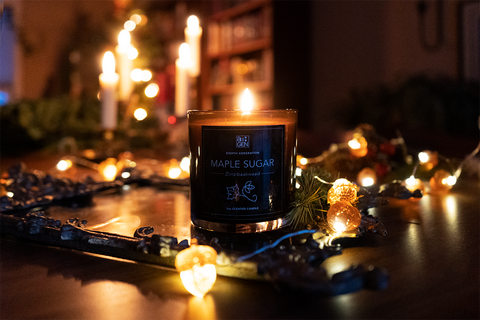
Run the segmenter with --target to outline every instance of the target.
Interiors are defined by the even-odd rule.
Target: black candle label
[[[203,173],[203,211],[197,218],[222,222],[256,222],[274,219],[282,215],[284,208],[283,198],[284,192],[284,147],[285,125],[274,125],[272,126],[202,126],[202,143],[203,149],[201,153]]]

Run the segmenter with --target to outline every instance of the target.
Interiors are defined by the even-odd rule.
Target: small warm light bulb
[[[99,173],[103,176],[106,181],[111,181],[115,180],[118,169],[117,168],[117,159],[115,158],[107,158],[107,159],[99,164],[98,169]]]
[[[107,181],[112,181],[115,179],[117,171],[117,169],[116,165],[109,164],[104,168],[103,173],[104,176]]]
[[[113,53],[110,51],[108,51],[104,54],[102,66],[103,72],[105,74],[114,74],[115,72],[115,59]]]
[[[187,20],[187,26],[189,29],[198,30],[199,28],[199,20],[195,15],[191,15]]]
[[[424,163],[428,162],[429,158],[429,156],[427,152],[420,152],[418,155],[418,156],[420,163],[420,164],[424,164]]]
[[[303,156],[300,160],[300,164],[302,165],[306,165],[308,163],[308,159],[307,158],[303,158]]]
[[[137,14],[133,14],[130,18],[130,20],[131,20],[136,24],[140,24],[142,22],[142,18],[141,15]]]
[[[190,165],[190,159],[187,157],[185,157],[181,160],[180,164],[180,168],[184,171],[188,173],[189,173]]]
[[[366,187],[374,185],[376,183],[377,177],[375,170],[371,168],[367,167],[366,167],[360,171],[357,176],[357,182],[361,184],[362,186]]]
[[[134,21],[130,20],[129,20],[124,23],[124,29],[130,32],[134,30],[136,27],[136,23]]]
[[[131,73],[131,78],[134,82],[138,82],[142,81],[142,77],[143,71],[141,69],[137,68],[135,69],[133,69]]]
[[[253,96],[250,92],[248,88],[246,88],[240,98],[240,109],[242,110],[244,114],[249,114],[253,109],[254,103]]]
[[[179,177],[182,171],[181,168],[177,167],[172,167],[174,168],[170,168],[168,172],[168,177],[172,179],[175,179]]]
[[[147,82],[151,80],[153,75],[151,71],[147,69],[143,70],[142,71],[142,80],[143,82]]]
[[[216,280],[216,270],[215,266],[217,253],[212,247],[203,245],[196,245],[196,239],[193,239],[190,247],[178,253],[175,259],[175,267],[180,273],[180,277],[185,288],[194,296],[201,298],[212,288]]]
[[[157,84],[153,83],[151,83],[146,87],[144,92],[147,97],[151,98],[155,97],[158,93],[159,92],[159,88]]]
[[[63,159],[65,160],[60,160],[56,166],[59,171],[65,171],[70,168],[71,168],[73,164],[71,160],[67,159]]]
[[[350,148],[351,154],[357,157],[364,157],[368,152],[367,143],[366,139],[362,136],[355,134],[352,140],[349,141],[348,144]]]
[[[135,47],[131,46],[128,48],[127,55],[128,59],[131,60],[135,60],[138,56],[138,51]]]
[[[131,176],[130,172],[124,171],[126,172],[122,172],[121,177],[125,179],[129,178]]]
[[[349,203],[345,201],[338,201],[330,206],[329,210],[327,212],[327,223],[336,233],[340,233],[348,231],[356,231],[358,227],[361,223],[361,215],[358,209]]]
[[[353,139],[349,141],[348,144],[351,149],[358,149],[362,146],[361,145],[357,139]]]
[[[136,120],[140,121],[144,120],[147,116],[147,113],[145,109],[141,108],[137,108],[134,112],[134,116]]]
[[[442,192],[447,192],[452,189],[453,186],[456,182],[456,177],[451,175],[451,174],[446,171],[442,169],[439,170],[438,169],[430,180],[430,186],[432,191],[437,192],[444,193]]]

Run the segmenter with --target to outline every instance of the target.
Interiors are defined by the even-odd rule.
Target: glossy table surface
[[[331,297],[295,294],[279,291],[267,282],[220,277],[211,291],[202,299],[195,298],[184,289],[177,272],[156,266],[43,245],[10,237],[1,237],[0,266],[0,315],[2,319],[286,319],[378,318],[385,319],[441,318],[476,319],[480,318],[479,275],[479,248],[480,182],[460,179],[452,191],[443,195],[426,194],[420,201],[393,200],[387,205],[369,210],[386,226],[388,233],[386,237],[366,232],[361,238],[338,240],[343,248],[343,254],[329,258],[321,266],[331,275],[357,264],[380,266],[387,270],[390,277],[388,288],[379,291],[367,290]],[[155,233],[177,237],[179,241],[190,238],[189,200],[187,191],[164,191],[149,187],[130,187],[117,194],[107,194],[95,197],[91,206],[80,208],[53,207],[47,210],[48,215],[61,220],[76,217],[88,220],[87,228],[131,236],[138,226],[154,226]]]

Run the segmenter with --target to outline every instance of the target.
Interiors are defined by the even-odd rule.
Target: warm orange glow
[[[141,121],[145,119],[147,117],[147,113],[145,109],[141,108],[137,108],[134,112],[134,116],[137,121]]]
[[[420,179],[416,179],[413,175],[411,176],[405,180],[405,186],[409,191],[413,192],[418,189],[422,191],[422,193],[424,192],[425,188],[424,184]]]
[[[446,171],[442,169],[436,171],[434,175],[430,180],[430,186],[432,191],[442,193],[447,192],[452,189],[453,185],[455,185],[456,181],[456,177],[451,175],[451,174]]]
[[[130,33],[126,30],[121,30],[118,37],[118,43],[121,48],[128,48],[130,45]]]
[[[151,98],[155,97],[158,93],[159,92],[159,88],[157,84],[153,83],[151,83],[145,88],[144,92],[147,97]]]
[[[427,150],[423,151],[418,154],[419,162],[422,166],[423,165],[426,170],[430,170],[434,168],[434,167],[438,165],[438,152],[434,152]]]
[[[69,159],[63,159],[58,162],[57,166],[56,166],[59,171],[65,171],[72,167],[73,165],[72,161]]]
[[[339,201],[331,205],[327,213],[327,221],[329,226],[337,233],[341,233],[347,231],[356,231],[361,222],[361,215],[358,209],[354,207],[349,203],[344,201]]]
[[[375,170],[371,168],[367,167],[366,167],[359,172],[357,176],[357,182],[363,186],[365,187],[374,185],[376,183],[377,177]]]
[[[107,159],[99,164],[98,169],[99,173],[103,176],[106,181],[111,181],[115,180],[117,172],[117,159],[115,158],[107,158]]]
[[[188,291],[195,296],[202,298],[213,286],[216,280],[216,270],[215,266],[217,253],[212,247],[202,245],[198,245],[192,239],[192,245],[188,248],[178,253],[175,260],[175,267],[180,272],[180,276],[183,284]]]
[[[349,181],[345,179],[337,179],[329,190],[327,196],[327,202],[331,205],[339,201],[345,201],[349,203],[356,201],[357,197],[357,190],[355,185]]]
[[[191,54],[189,45],[187,43],[183,43],[180,45],[179,52],[179,59],[182,64],[190,64]]]
[[[366,139],[362,136],[356,135],[354,135],[353,139],[348,142],[348,144],[351,149],[351,154],[357,157],[364,157],[368,152]]]

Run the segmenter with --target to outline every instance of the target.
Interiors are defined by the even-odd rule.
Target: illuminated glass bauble
[[[446,171],[442,169],[436,171],[434,175],[430,180],[430,186],[432,191],[441,193],[443,192],[447,192],[452,189],[453,186],[456,182],[456,178]]]
[[[358,209],[349,203],[345,201],[339,201],[331,205],[327,213],[327,220],[329,227],[337,233],[352,231],[356,231],[361,222],[361,215]]]
[[[425,189],[425,186],[423,182],[419,179],[417,179],[413,176],[412,176],[405,180],[405,186],[409,191],[413,192],[418,189],[424,193]]]
[[[351,154],[356,157],[364,157],[368,152],[367,143],[366,139],[362,136],[354,135],[353,139],[348,142],[348,144],[350,148]]]
[[[357,198],[357,190],[356,185],[345,179],[337,179],[329,190],[327,196],[327,201],[329,204],[333,204],[339,201],[345,201],[350,203],[354,202]]]
[[[426,150],[419,153],[418,156],[420,164],[427,170],[431,170],[433,168],[438,165],[438,152],[433,152],[429,150]]]
[[[361,185],[365,187],[371,186],[375,184],[377,179],[377,176],[375,170],[371,168],[367,167],[366,167],[359,172],[357,176],[357,182]]]
[[[178,253],[175,260],[175,268],[179,271],[182,282],[185,288],[194,296],[202,298],[213,286],[216,280],[216,270],[215,266],[217,253],[211,246],[199,245],[192,241],[192,245],[188,248]]]

